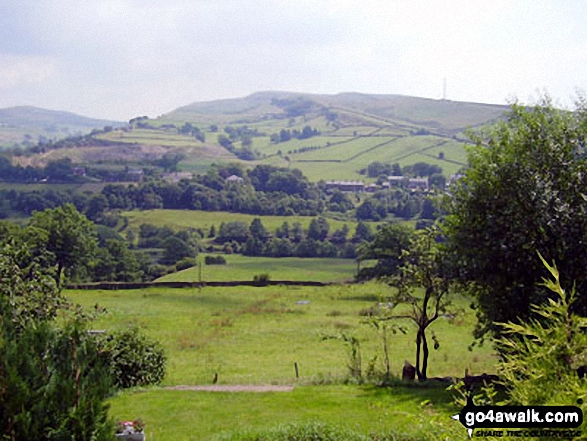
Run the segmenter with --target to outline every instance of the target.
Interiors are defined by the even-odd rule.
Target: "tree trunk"
[[[429,354],[429,350],[425,333],[425,329],[423,329],[421,335],[422,333],[422,347],[423,351],[422,364],[422,376],[421,380],[426,380],[427,378],[427,367]]]
[[[418,329],[417,333],[416,346],[417,344],[416,363],[416,374],[419,380],[423,379],[422,378],[422,374],[420,370],[420,360],[421,348],[422,338],[421,331],[422,330]]]

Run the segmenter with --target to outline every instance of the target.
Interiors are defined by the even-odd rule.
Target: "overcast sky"
[[[587,89],[587,2],[580,0],[427,0],[29,0],[0,0],[0,107],[27,105],[70,111],[93,117],[124,120],[141,115],[154,117],[195,101],[244,96],[256,91],[277,90],[315,93],[360,92],[410,95],[441,99],[446,77],[447,99],[505,104],[514,97],[529,103],[545,90],[562,105],[571,106],[576,92]]]

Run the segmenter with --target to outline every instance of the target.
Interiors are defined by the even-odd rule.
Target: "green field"
[[[371,283],[363,285],[341,285],[325,287],[250,287],[183,289],[153,288],[140,290],[98,291],[68,291],[66,296],[90,309],[97,303],[108,311],[92,326],[96,329],[113,330],[137,324],[149,335],[162,343],[168,356],[168,372],[162,386],[211,384],[215,372],[220,385],[298,385],[292,393],[220,393],[166,390],[159,388],[123,392],[111,399],[111,413],[115,419],[142,418],[147,422],[147,434],[154,440],[210,439],[212,435],[241,428],[258,429],[284,423],[318,420],[334,424],[344,424],[363,433],[393,430],[417,435],[428,431],[437,420],[450,426],[450,413],[455,411],[442,389],[404,388],[378,389],[367,386],[344,386],[339,383],[346,376],[347,349],[342,341],[330,340],[322,341],[322,336],[343,332],[360,338],[363,369],[376,356],[375,367],[382,370],[382,341],[374,328],[363,323],[364,317],[361,312],[371,307],[389,291],[388,286]],[[462,376],[466,367],[472,373],[493,372],[495,359],[489,346],[467,350],[475,320],[473,312],[467,309],[468,300],[459,298],[454,302],[461,311],[454,319],[441,318],[432,327],[440,342],[440,350],[430,352],[429,376]],[[406,322],[409,333],[388,336],[392,372],[398,376],[405,360],[414,360],[414,328]],[[295,378],[294,363],[298,363],[300,378]]]
[[[141,223],[152,224],[159,227],[168,226],[174,229],[201,228],[206,234],[214,224],[218,232],[219,225],[223,222],[243,222],[250,224],[254,218],[260,218],[263,224],[268,231],[272,233],[285,222],[289,223],[290,227],[297,222],[301,224],[304,230],[307,230],[311,221],[315,217],[307,216],[259,216],[239,213],[217,212],[211,212],[191,210],[176,210],[159,209],[155,210],[131,211],[122,213],[129,221],[129,227],[137,231]],[[330,226],[330,232],[343,227],[346,223],[350,230],[349,235],[353,234],[357,223],[353,221],[343,221],[331,219],[327,219]],[[374,229],[376,223],[370,223]]]
[[[235,254],[222,256],[227,260],[227,265],[207,265],[203,264],[201,269],[202,281],[251,281],[255,275],[265,273],[269,274],[271,280],[312,281],[323,282],[335,282],[352,281],[357,269],[356,261],[352,259],[318,258],[300,258],[288,257],[282,258],[252,257]],[[182,271],[164,276],[156,281],[171,281],[199,282],[200,271],[196,266]],[[198,259],[203,262],[205,257],[199,255]]]

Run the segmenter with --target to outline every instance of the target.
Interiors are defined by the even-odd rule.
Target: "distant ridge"
[[[245,97],[190,103],[159,118],[166,120],[225,123],[249,123],[287,116],[284,112],[283,106],[275,105],[280,100],[292,100],[305,101],[313,104],[315,112],[336,112],[346,114],[348,118],[365,119],[374,118],[394,124],[408,124],[438,131],[448,135],[457,133],[468,127],[474,127],[492,122],[501,117],[509,106],[501,105],[421,98],[403,95],[369,94],[350,92],[329,95],[325,94],[313,94],[277,91],[264,91],[254,93]]]
[[[122,122],[107,120],[95,119],[79,115],[71,112],[50,110],[31,106],[18,106],[0,109],[0,124],[16,127],[29,128],[44,128],[52,126],[63,127],[67,127],[77,129],[87,129],[100,128],[109,125],[117,126],[123,124]]]

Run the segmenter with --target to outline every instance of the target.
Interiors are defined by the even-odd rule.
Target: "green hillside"
[[[370,95],[354,93],[331,95],[318,95],[281,92],[259,92],[246,97],[193,103],[155,119],[140,119],[125,127],[95,134],[90,141],[57,150],[52,150],[20,160],[21,165],[42,165],[52,160],[69,156],[74,162],[87,165],[99,162],[103,166],[130,163],[134,166],[152,166],[153,162],[168,154],[182,156],[177,168],[183,171],[203,173],[214,163],[238,162],[251,167],[262,163],[299,169],[312,180],[369,180],[363,173],[369,164],[376,161],[386,164],[400,163],[401,167],[424,161],[441,166],[445,175],[455,174],[464,164],[467,138],[463,133],[467,128],[477,128],[495,121],[508,109],[504,106],[437,100],[395,95]]]

